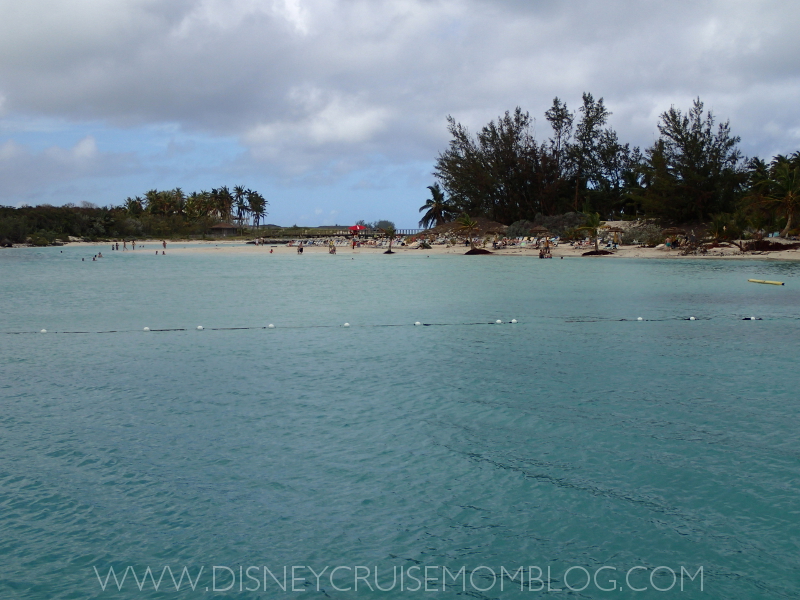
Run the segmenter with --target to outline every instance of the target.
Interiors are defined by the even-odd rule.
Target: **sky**
[[[106,207],[153,189],[181,188],[186,192],[240,184],[259,191],[269,200],[267,223],[310,226],[390,219],[403,228],[416,227],[437,156],[448,145],[447,114],[474,131],[517,105],[535,117],[538,140],[551,135],[544,114],[556,95],[577,110],[583,91],[603,98],[621,141],[646,148],[656,140],[659,115],[673,105],[685,111],[698,96],[720,121],[728,120],[744,154],[764,158],[800,150],[800,3],[788,1],[617,0],[150,0],[0,0],[0,204],[9,206],[89,202]]]

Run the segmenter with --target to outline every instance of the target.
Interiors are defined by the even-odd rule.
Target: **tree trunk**
[[[793,214],[790,210],[787,214],[787,222],[785,228],[781,231],[780,236],[783,238],[787,238],[792,224],[792,220]]]

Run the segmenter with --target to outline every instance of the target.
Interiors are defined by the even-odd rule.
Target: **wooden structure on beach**
[[[211,227],[210,230],[211,235],[225,237],[229,236],[236,235],[239,230],[239,228],[232,224],[228,223],[220,223]]]

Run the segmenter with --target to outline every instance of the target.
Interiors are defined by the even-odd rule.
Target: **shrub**
[[[530,229],[535,226],[533,222],[525,220],[521,220],[513,223],[507,227],[506,236],[510,238],[526,237],[530,235]]]
[[[4,238],[13,243],[24,243],[28,235],[28,228],[26,220],[23,218],[17,218],[11,217],[9,218],[0,218],[0,238]]]
[[[541,214],[537,214],[534,220],[535,225],[546,227],[552,234],[560,236],[564,235],[569,230],[577,229],[585,224],[586,220],[586,216],[584,213],[570,212],[561,215],[545,216]]]
[[[663,242],[664,238],[660,227],[652,223],[642,223],[634,227],[631,227],[621,234],[621,243],[626,245],[634,243],[636,241],[644,244],[648,246],[654,246]]]
[[[35,234],[29,238],[31,244],[35,246],[48,246],[50,243],[47,238],[39,234]]]

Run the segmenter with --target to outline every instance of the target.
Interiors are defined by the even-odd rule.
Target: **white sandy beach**
[[[680,251],[663,248],[642,248],[635,246],[621,246],[610,255],[591,257],[581,257],[582,253],[595,249],[593,245],[576,248],[564,243],[552,249],[553,259],[572,258],[581,258],[588,260],[629,258],[678,260],[682,259],[703,260],[783,260],[800,261],[800,249],[778,251],[742,253],[734,246],[710,249],[706,255],[682,256]],[[217,240],[207,241],[186,240],[167,242],[166,254],[218,253],[227,255],[252,254],[283,254],[297,254],[297,247],[285,244],[243,245],[241,241],[237,242]],[[392,250],[398,254],[463,255],[469,248],[461,245],[455,246],[435,245],[428,249],[417,249],[406,246],[393,245]],[[491,251],[493,255],[526,257],[538,259],[539,250],[532,246],[514,246]],[[363,245],[353,250],[348,246],[337,246],[337,256],[353,256],[385,253],[386,248]],[[134,251],[130,249],[126,252],[161,254],[162,248],[161,240],[143,240]],[[71,242],[68,246],[82,246],[96,248],[107,256],[110,251],[110,243]],[[328,254],[328,247],[324,246],[304,246],[304,254]]]

